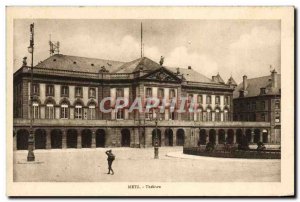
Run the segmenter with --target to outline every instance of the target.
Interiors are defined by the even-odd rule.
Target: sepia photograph
[[[145,7],[108,8],[86,7],[81,8],[53,7],[7,7],[7,14],[7,52],[7,98],[11,103],[8,111],[7,136],[7,174],[8,196],[206,196],[278,196],[294,194],[294,122],[293,110],[289,107],[294,105],[293,74],[294,34],[293,7],[264,8],[260,7],[213,8]],[[75,188],[83,188],[79,194]],[[208,14],[215,17],[204,17]]]

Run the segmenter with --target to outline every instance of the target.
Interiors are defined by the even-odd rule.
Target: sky
[[[246,75],[250,78],[264,76],[270,74],[270,64],[279,74],[281,69],[280,62],[281,48],[280,40],[281,36],[280,33],[281,29],[279,20],[185,20],[135,20],[130,19],[110,20],[67,20],[41,19],[35,20],[19,19],[14,21],[14,72],[22,66],[22,58],[26,56],[30,58],[27,50],[30,36],[29,27],[31,23],[35,23],[35,41],[34,64],[44,60],[49,57],[49,44],[50,33],[52,41],[60,41],[60,54],[87,57],[105,59],[128,62],[139,58],[141,54],[141,21],[143,24],[143,34],[144,56],[153,60],[159,62],[161,56],[164,56],[164,66],[187,68],[189,65],[195,70],[210,78],[218,73],[226,82],[231,75],[239,84],[242,80],[242,76]]]

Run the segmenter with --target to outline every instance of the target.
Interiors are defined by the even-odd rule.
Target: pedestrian
[[[109,150],[105,152],[108,157],[107,159],[108,163],[108,173],[106,174],[110,174],[110,171],[112,171],[112,175],[114,175],[114,172],[112,168],[112,163],[115,159],[115,156],[112,152],[112,150]]]

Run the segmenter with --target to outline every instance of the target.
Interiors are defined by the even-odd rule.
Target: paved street
[[[113,164],[113,168],[115,171],[115,175],[107,175],[107,164],[105,152],[106,148],[88,149],[44,150],[35,150],[36,163],[26,163],[27,151],[14,151],[14,181],[30,181],[45,182],[49,181],[68,182],[108,182],[123,181],[132,182],[137,181],[180,182],[224,182],[237,181],[241,182],[276,181],[280,181],[280,160],[259,160],[225,159],[193,156],[181,154],[182,147],[164,147],[160,149],[160,160],[153,159],[153,148],[142,149],[124,148],[113,148],[113,152],[117,156]]]

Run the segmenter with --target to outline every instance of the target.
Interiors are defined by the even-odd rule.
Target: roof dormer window
[[[260,90],[260,94],[262,94],[262,95],[266,94],[266,88],[261,88]]]

